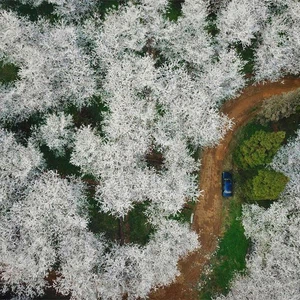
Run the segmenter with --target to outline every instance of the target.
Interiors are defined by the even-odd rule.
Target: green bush
[[[248,181],[245,186],[245,193],[249,199],[254,200],[274,200],[278,199],[279,195],[284,189],[289,179],[281,173],[271,170],[259,170],[257,175],[250,179]]]
[[[236,163],[240,168],[245,169],[249,169],[265,165],[270,162],[282,143],[285,137],[285,132],[281,131],[275,132],[267,132],[260,130],[253,134],[250,138],[244,141],[237,149],[234,158]]]

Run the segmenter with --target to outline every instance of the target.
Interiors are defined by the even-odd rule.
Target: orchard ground
[[[269,82],[262,84],[253,85],[245,88],[240,96],[225,103],[220,111],[229,116],[235,123],[233,129],[229,131],[219,145],[213,148],[207,148],[202,152],[201,159],[201,166],[199,186],[204,192],[195,208],[195,212],[192,228],[198,233],[201,246],[199,250],[191,254],[179,262],[179,268],[182,274],[177,277],[174,283],[166,287],[158,289],[150,295],[150,299],[161,300],[169,299],[188,300],[199,299],[198,296],[199,279],[202,273],[209,263],[210,259],[218,244],[218,241],[224,233],[225,226],[224,222],[228,200],[224,200],[221,195],[221,184],[220,175],[224,168],[224,164],[228,158],[237,133],[238,129],[254,118],[259,111],[263,101],[275,95],[279,95],[296,89],[300,87],[300,78],[289,77],[277,82]]]

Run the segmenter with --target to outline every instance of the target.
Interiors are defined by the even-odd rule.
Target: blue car
[[[233,195],[232,182],[232,174],[229,172],[222,172],[222,193],[223,197],[231,197]]]

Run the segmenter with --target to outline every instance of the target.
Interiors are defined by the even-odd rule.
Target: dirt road
[[[265,99],[300,88],[300,79],[290,78],[286,78],[278,82],[261,84],[245,88],[240,96],[227,102],[223,106],[221,111],[233,119],[235,124],[232,130],[230,130],[220,144],[214,148],[210,148],[204,149],[202,156],[202,164],[200,172],[200,189],[204,191],[203,196],[201,196],[197,205],[196,204],[194,219],[192,227],[198,234],[201,245],[201,249],[191,254],[183,260],[179,261],[179,267],[181,274],[174,283],[164,288],[160,288],[150,295],[150,300],[197,300],[197,284],[203,267],[208,261],[210,256],[214,251],[216,247],[218,238],[221,234],[222,216],[222,204],[220,176],[223,169],[223,161],[227,154],[229,145],[237,129],[254,117],[258,110],[256,109]]]

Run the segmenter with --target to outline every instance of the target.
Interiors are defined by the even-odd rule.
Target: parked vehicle
[[[222,193],[223,197],[230,197],[234,194],[233,193],[232,174],[229,172],[222,172]]]

